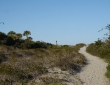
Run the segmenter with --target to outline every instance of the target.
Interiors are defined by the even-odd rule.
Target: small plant
[[[106,76],[109,78],[110,78],[110,65],[108,65],[107,68]]]

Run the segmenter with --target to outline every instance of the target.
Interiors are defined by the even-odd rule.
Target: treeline
[[[27,49],[40,48],[45,48],[50,47],[53,45],[50,43],[48,43],[40,41],[35,41],[31,40],[34,39],[28,35],[31,35],[31,32],[26,30],[26,32],[25,30],[23,34],[21,33],[17,33],[13,31],[11,31],[6,34],[2,32],[0,32],[0,45],[13,46],[15,48],[19,48],[26,49],[29,48]],[[26,37],[24,40],[23,37]]]

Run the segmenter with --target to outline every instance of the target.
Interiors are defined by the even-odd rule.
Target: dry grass
[[[85,44],[81,44],[74,46],[70,46],[64,45],[66,46],[53,46],[52,48],[42,49],[44,48],[30,49],[24,49],[26,50],[20,49],[15,49],[12,47],[4,46],[0,46],[0,51],[2,54],[0,56],[1,63],[0,66],[0,83],[3,83],[3,85],[8,82],[8,84],[10,84],[16,82],[23,83],[21,84],[27,83],[32,80],[38,77],[39,76],[44,74],[48,72],[47,69],[48,68],[55,67],[59,67],[63,70],[75,70],[76,72],[79,71],[80,67],[85,64],[86,59],[85,58],[84,56],[78,53],[79,48],[83,46]],[[45,82],[48,82],[46,78],[46,81],[44,78]],[[52,81],[55,80],[54,78]]]

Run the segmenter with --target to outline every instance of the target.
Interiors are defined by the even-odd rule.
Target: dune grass
[[[1,85],[3,85],[8,82],[8,84],[11,84],[15,82],[18,82],[22,84],[26,84],[32,80],[37,78],[39,76],[44,74],[48,72],[47,69],[53,67],[59,67],[63,70],[67,70],[71,69],[77,72],[81,66],[85,65],[85,62],[86,60],[84,56],[78,53],[79,48],[85,45],[83,44],[77,44],[76,46],[72,46],[66,45],[59,46],[53,45],[52,47],[46,48],[27,49],[17,49],[19,48],[14,49],[13,47],[5,46],[0,46],[0,77],[0,81]],[[50,82],[50,85],[64,85],[58,82]]]

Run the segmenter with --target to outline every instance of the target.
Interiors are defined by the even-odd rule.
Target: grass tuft
[[[10,85],[16,82],[20,83],[21,84],[26,84],[32,80],[36,79],[37,77],[42,75],[48,73],[47,69],[53,67],[59,67],[63,70],[72,70],[78,72],[78,71],[82,65],[85,65],[85,60],[86,60],[84,56],[78,53],[79,48],[85,45],[83,44],[78,44],[75,46],[71,46],[67,45],[59,46],[54,45],[48,48],[44,48],[28,49],[14,49],[13,51],[13,47],[1,46],[0,52],[2,52],[2,54],[0,54],[0,83],[4,85],[7,83]],[[57,79],[51,78],[42,78],[42,81],[45,82],[45,85],[64,85],[60,83],[61,81]]]

